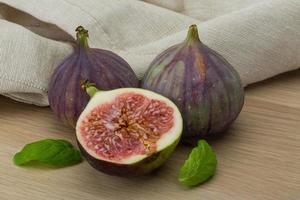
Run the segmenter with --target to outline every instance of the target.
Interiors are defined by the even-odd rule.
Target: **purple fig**
[[[171,99],[178,107],[182,114],[184,122],[184,129],[183,136],[185,141],[190,141],[195,138],[206,138],[218,135],[226,130],[232,122],[236,119],[242,108],[244,101],[244,92],[239,75],[231,65],[219,54],[202,43],[199,39],[197,25],[191,25],[189,29],[187,37],[185,41],[169,48],[156,57],[151,64],[142,81],[142,87],[159,93]]]
[[[77,43],[72,54],[65,59],[56,69],[53,74],[49,86],[48,91],[49,103],[52,109],[57,116],[59,118],[66,124],[70,125],[71,127],[75,127],[77,119],[89,101],[89,97],[80,87],[80,81],[88,79],[93,82],[96,86],[102,90],[109,90],[124,87],[138,87],[138,79],[134,72],[126,61],[119,56],[112,52],[107,50],[92,48],[89,47],[88,42],[88,31],[81,26],[76,29]]]

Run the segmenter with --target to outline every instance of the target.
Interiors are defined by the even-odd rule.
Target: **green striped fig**
[[[164,51],[155,58],[152,62],[142,81],[142,88],[154,91],[167,97],[173,101],[178,107],[182,114],[184,122],[184,131],[183,136],[185,141],[190,141],[196,138],[207,138],[219,135],[225,131],[233,122],[237,117],[241,110],[244,102],[244,92],[239,75],[231,65],[219,54],[202,43],[199,39],[197,25],[190,25],[187,37],[182,43],[173,46]]]

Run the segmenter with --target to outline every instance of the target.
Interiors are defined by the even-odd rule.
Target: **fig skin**
[[[137,176],[149,173],[154,170],[161,166],[170,156],[175,149],[177,145],[179,142],[180,138],[178,138],[175,142],[161,151],[155,153],[138,162],[131,164],[121,164],[108,162],[103,160],[97,159],[86,152],[87,151],[83,148],[78,140],[77,141],[79,148],[82,154],[88,162],[93,168],[102,172],[113,176],[128,177]]]
[[[88,31],[81,26],[76,29],[77,43],[72,54],[65,59],[55,70],[51,78],[48,89],[48,98],[50,106],[57,117],[65,124],[75,128],[77,119],[89,100],[89,96],[80,88],[80,82],[87,79],[95,83],[95,85],[103,90],[108,90],[125,87],[138,87],[139,81],[134,72],[126,61],[116,54],[110,51],[101,49],[91,48],[88,45]]]
[[[76,133],[77,144],[82,154],[91,166],[97,170],[113,176],[128,177],[143,175],[149,173],[164,164],[174,151],[180,140],[182,135],[183,122],[181,114],[175,105],[169,100],[165,103],[172,104],[175,111],[178,114],[179,120],[175,122],[177,128],[174,134],[178,135],[178,137],[164,148],[159,151],[155,152],[141,160],[134,163],[126,164],[111,162],[99,159],[89,154],[85,149],[78,136],[78,132],[80,135],[80,124],[84,118],[85,114],[84,111],[77,122]],[[99,91],[92,83],[86,82],[82,84],[82,88],[85,89],[91,98],[89,103],[85,109],[89,109],[94,102],[92,102],[97,95],[109,95],[110,91]],[[110,92],[117,91],[130,92],[134,93],[145,94],[144,92],[150,93],[146,97],[153,96],[159,96],[167,101],[167,98],[153,92],[138,88],[122,88],[120,89],[113,90]],[[104,101],[107,102],[107,99]]]
[[[223,134],[237,117],[243,107],[244,101],[244,90],[239,75],[231,65],[219,54],[202,43],[199,38],[196,25],[191,25],[189,29],[187,37],[185,41],[169,48],[157,56],[152,62],[142,81],[142,88],[154,91],[163,95],[169,98],[177,105],[183,116],[184,124],[183,141],[191,143],[201,138],[207,139],[211,138],[215,138]]]

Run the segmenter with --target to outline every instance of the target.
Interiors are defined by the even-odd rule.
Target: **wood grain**
[[[4,97],[0,97],[0,199],[13,199],[32,200],[36,199],[51,200],[69,199],[76,200],[125,199],[129,200],[138,199],[162,199],[167,200],[182,199],[197,200],[201,199],[212,200],[293,200],[300,199],[300,69],[251,86],[247,88],[245,105],[241,115],[223,138],[212,142],[212,144],[217,154],[219,163],[216,176],[208,182],[193,189],[187,189],[181,186],[177,180],[178,171],[191,148],[180,145],[169,161],[159,170],[147,176],[129,179],[109,176],[96,171],[85,162],[75,166],[61,169],[51,169],[14,166],[11,160],[14,154],[27,143],[46,138],[63,138],[75,143],[74,132],[56,120],[49,108],[42,108],[15,102]]]

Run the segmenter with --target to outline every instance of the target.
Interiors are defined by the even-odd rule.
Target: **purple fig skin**
[[[137,176],[149,173],[160,167],[170,156],[175,149],[178,143],[180,138],[178,138],[178,140],[173,144],[169,146],[165,149],[155,153],[136,163],[130,164],[121,164],[113,163],[103,160],[98,159],[90,155],[82,146],[78,140],[77,139],[77,143],[82,154],[88,162],[93,168],[97,170],[113,176],[128,177]]]
[[[163,95],[169,98],[177,105],[183,116],[184,126],[183,141],[191,141],[202,138],[208,138],[221,135],[235,120],[243,107],[244,101],[244,90],[239,75],[231,65],[219,54],[202,43],[199,39],[197,25],[191,25],[186,40],[182,43],[173,46],[164,51],[154,59],[144,77],[142,81],[142,88],[154,91]]]
[[[89,100],[89,97],[84,90],[81,89],[80,82],[85,80],[89,80],[102,90],[109,90],[124,87],[138,87],[139,81],[134,72],[126,61],[116,54],[110,51],[101,49],[89,48],[87,43],[88,33],[83,27],[80,26],[76,29],[77,33],[77,45],[74,49],[74,52],[61,63],[55,70],[51,78],[48,89],[48,95],[49,103],[56,116],[66,124],[74,128],[76,126],[76,122],[80,114],[87,104]]]

